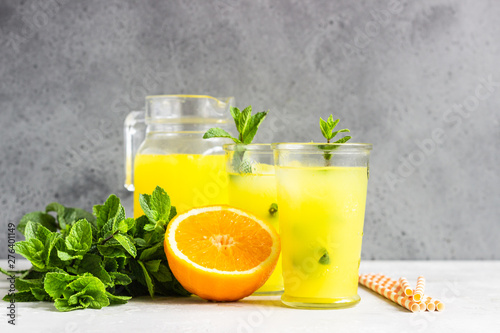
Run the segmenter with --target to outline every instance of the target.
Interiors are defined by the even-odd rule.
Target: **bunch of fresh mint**
[[[175,207],[171,206],[169,195],[158,186],[151,195],[140,195],[140,206],[146,214],[136,219],[126,218],[124,208],[117,196],[111,195],[103,205],[93,206],[93,214],[77,208],[69,208],[57,203],[49,204],[44,212],[34,212],[26,214],[18,225],[18,229],[25,237],[25,241],[16,242],[15,247],[16,252],[22,255],[32,263],[32,268],[16,278],[15,284],[17,292],[11,296],[5,296],[3,300],[10,301],[12,297],[17,301],[54,301],[57,309],[61,311],[68,311],[84,308],[98,309],[113,304],[122,304],[132,297],[146,295],[190,295],[173,276],[169,268],[163,246],[164,236],[167,224],[176,214]],[[13,272],[1,271],[11,276]],[[54,212],[56,217],[50,214]]]

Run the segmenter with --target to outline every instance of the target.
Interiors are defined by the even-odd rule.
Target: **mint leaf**
[[[4,269],[0,267],[0,273],[4,274],[10,277],[14,275],[14,272],[11,273]]]
[[[118,223],[118,227],[117,230],[121,232],[126,233],[134,227],[135,223],[135,219],[133,218],[127,218],[123,220],[122,220]]]
[[[346,136],[334,142],[335,143],[344,143],[351,139],[351,136]]]
[[[334,132],[332,132],[331,136],[332,138],[336,136],[339,133],[346,132],[350,132],[350,130],[348,129],[342,129]]]
[[[230,107],[230,111],[233,118],[235,122],[236,128],[239,129],[240,127],[239,122],[241,114],[241,111],[236,107]]]
[[[91,225],[87,220],[83,219],[78,221],[71,226],[67,226],[69,232],[61,245],[57,246],[57,257],[61,260],[66,262],[71,260],[78,259],[83,259],[83,257],[90,249],[92,245],[92,229]]]
[[[47,301],[51,300],[51,297],[47,294],[43,288],[44,287],[39,287],[41,288],[31,288],[30,290],[33,296],[39,301]]]
[[[43,279],[30,279],[16,278],[15,281],[15,288],[18,292],[29,291],[33,288],[43,288]]]
[[[127,258],[127,252],[122,245],[115,240],[115,243],[111,242],[109,242],[104,245],[97,245],[97,248],[99,252],[103,257],[115,258],[124,257],[122,258]]]
[[[112,286],[113,282],[112,278],[109,273],[105,270],[104,265],[102,261],[102,257],[96,254],[87,253],[82,259],[78,268],[77,272],[80,276],[85,273],[89,273],[98,278],[107,286]]]
[[[72,253],[62,250],[57,250],[57,255],[60,260],[64,262],[72,261],[73,260],[78,259],[82,259],[84,255]]]
[[[114,258],[108,258],[104,257],[103,260],[104,269],[108,272],[116,272],[118,269],[119,268],[117,260]]]
[[[139,238],[144,238],[144,227],[149,221],[148,217],[146,215],[142,215],[142,216],[138,218],[135,220],[135,224],[132,228],[129,233],[133,235],[134,237]]]
[[[252,165],[252,161],[247,158],[244,157],[238,167],[238,169],[237,169],[240,174],[251,173],[253,172]]]
[[[26,225],[24,230],[25,234],[25,238],[27,241],[31,239],[37,239],[41,241],[43,243],[45,243],[46,239],[51,233],[51,231],[44,227],[42,224],[31,221],[29,221]]]
[[[134,238],[134,243],[136,247],[137,248],[139,249],[148,247],[148,243],[142,238]]]
[[[171,271],[170,270],[165,264],[161,264],[157,267],[159,268],[155,271],[151,271],[151,273],[154,277],[156,279],[160,282],[164,282],[163,283],[172,281],[173,280]]]
[[[243,138],[245,133],[246,133],[249,122],[250,122],[251,116],[252,107],[250,106],[249,106],[243,110],[240,115],[238,123],[237,129],[240,135],[239,136],[239,141],[244,142]]]
[[[143,276],[150,295],[152,298],[154,295],[154,287],[153,282],[143,262],[141,261],[137,261],[137,262],[140,266],[142,269]]]
[[[251,118],[248,125],[245,129],[245,130],[242,134],[242,140],[244,144],[250,144],[253,140],[259,127],[269,112],[267,111],[263,112],[259,112],[251,117]]]
[[[226,131],[220,128],[211,128],[203,135],[203,139],[218,138],[228,138],[232,139],[235,143],[241,143],[241,141],[239,139],[232,137],[233,136]]]
[[[131,239],[130,236],[120,233],[113,235],[114,239],[119,242],[122,247],[133,257],[136,257],[137,253],[137,252],[136,248]]]
[[[78,277],[70,275],[66,273],[54,273],[50,272],[46,274],[44,282],[44,288],[50,297],[56,299],[62,296],[68,284],[73,281]]]
[[[35,238],[32,238],[27,241],[15,242],[15,252],[20,254],[30,261],[32,265],[40,269],[45,269],[46,265],[44,255],[44,244],[39,240]]]
[[[43,279],[30,279],[16,278],[15,283],[15,287],[18,292],[27,292],[31,293],[35,300],[41,301],[45,301],[50,300],[50,296],[45,292],[44,288]]]
[[[127,285],[133,282],[127,274],[125,274],[117,272],[112,272],[110,273],[109,273],[112,278],[114,284],[117,285]]]
[[[156,222],[157,218],[157,214],[156,212],[152,210],[150,202],[151,200],[151,195],[145,194],[140,194],[139,197],[139,202],[142,209],[149,221],[153,223]]]
[[[145,231],[152,231],[156,229],[159,232],[164,233],[166,224],[167,224],[171,217],[171,206],[170,199],[167,193],[160,187],[156,187],[156,188],[151,195],[141,194],[139,198],[139,202],[150,223],[143,226]]]
[[[169,220],[171,205],[170,197],[168,195],[162,188],[157,186],[153,192],[150,199],[150,205],[151,209],[155,211],[157,217],[154,221],[162,220],[166,221]]]
[[[33,295],[34,294],[30,291],[26,291],[22,292],[18,292],[10,294],[8,294],[3,297],[3,301],[8,302],[14,301],[17,302],[34,302],[39,300]]]
[[[62,238],[61,234],[54,232],[47,236],[44,247],[45,247],[44,253],[45,261],[47,267],[57,267],[60,265],[60,261],[57,254],[57,246],[62,243]]]
[[[144,262],[144,264],[145,268],[149,271],[147,272],[158,272],[160,266],[161,260],[152,260]]]
[[[112,232],[116,231],[117,226],[119,222],[125,219],[125,211],[123,207],[120,202],[120,199],[116,195],[111,194],[103,205],[98,205],[94,206],[93,210],[97,217],[96,222],[97,228],[100,229],[102,228],[102,234],[105,234],[107,232]]]
[[[108,292],[106,292],[106,296],[107,296],[110,303],[110,305],[126,304],[128,300],[129,300],[133,297],[127,296],[117,296],[112,294]]]
[[[328,139],[330,135],[330,129],[326,121],[324,121],[320,116],[320,128],[324,137]]]
[[[168,221],[172,220],[174,216],[175,217],[177,215],[177,211],[175,206],[171,206],[170,212],[169,216]]]
[[[25,231],[26,224],[30,221],[38,223],[54,233],[57,229],[56,219],[51,215],[44,212],[38,212],[33,212],[25,214],[21,219],[17,226],[17,230],[24,235]]]
[[[78,254],[83,254],[89,251],[92,243],[92,230],[90,224],[87,220],[83,219],[78,221],[74,224],[72,226],[69,233],[65,240],[65,245],[68,250],[74,251]]]
[[[328,127],[331,129],[335,128],[338,123],[339,123],[340,119],[336,119],[334,122],[333,117],[333,115],[330,115],[327,122],[328,123]],[[330,138],[333,138],[332,134],[331,136],[330,134]]]
[[[57,221],[61,230],[65,230],[67,225],[70,225],[77,221],[81,219],[85,219],[92,223],[95,221],[95,217],[90,213],[82,209],[76,208],[66,207],[58,203],[54,202],[46,206],[46,213],[52,212],[56,212],[57,216]]]
[[[328,265],[330,262],[330,258],[327,250],[325,248],[323,251],[323,254],[318,261],[320,264],[324,265]]]
[[[142,252],[139,257],[139,260],[144,261],[146,261],[156,259],[160,259],[165,258],[165,255],[163,242],[159,242],[154,245],[142,251]]]
[[[108,306],[110,302],[106,294],[105,286],[98,278],[90,276],[77,277],[78,278],[66,286],[63,292],[63,298],[55,298],[55,306],[60,311],[70,311],[82,308],[88,308],[99,309],[103,307]]]

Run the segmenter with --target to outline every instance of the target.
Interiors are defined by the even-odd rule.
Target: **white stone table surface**
[[[133,299],[124,305],[112,306],[97,310],[88,309],[63,313],[57,311],[50,302],[16,303],[16,326],[8,325],[6,302],[0,301],[0,332],[137,332],[399,332],[500,332],[500,261],[362,261],[359,273],[381,272],[394,278],[406,276],[413,285],[420,274],[426,277],[426,294],[438,298],[446,304],[444,312],[432,312],[412,313],[362,287],[358,288],[362,301],[353,308],[333,310],[308,310],[288,308],[281,304],[279,296],[259,297],[249,297],[237,302],[225,303],[211,303],[196,297],[181,298],[159,297],[152,299],[145,297]],[[0,282],[0,295],[5,295],[8,288],[7,278],[2,274]],[[16,269],[29,268],[29,262],[17,260]],[[6,260],[0,260],[0,267],[7,268]]]

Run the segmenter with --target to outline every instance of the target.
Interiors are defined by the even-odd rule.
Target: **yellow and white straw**
[[[377,283],[370,279],[366,276],[361,276],[359,280],[360,283],[370,289],[400,305],[413,312],[417,312],[421,310],[420,305],[408,297],[402,296],[397,294],[397,293],[383,285]],[[388,278],[384,279],[389,282],[391,280]]]
[[[410,285],[406,278],[402,277],[398,280],[395,280],[381,273],[371,273],[369,274],[362,274],[359,278],[359,283],[381,295],[387,298],[413,312],[428,311],[443,311],[445,307],[443,303],[438,300],[424,294],[425,288],[425,278],[422,276],[418,276],[417,283],[415,290],[411,289]]]
[[[399,283],[403,292],[406,296],[413,296],[413,291],[408,281],[405,277],[401,277],[399,280]]]
[[[413,292],[413,299],[418,302],[422,301],[424,295],[425,283],[425,279],[423,276],[419,276],[417,280],[417,283],[416,288]]]

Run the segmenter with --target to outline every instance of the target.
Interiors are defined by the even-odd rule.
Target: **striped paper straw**
[[[424,295],[424,299],[423,303],[425,303],[427,311],[435,311],[435,309],[436,307],[434,302],[433,302],[431,297],[425,296]]]
[[[387,288],[370,280],[365,276],[360,276],[359,282],[366,287],[387,298],[407,309],[413,312],[419,312],[420,308],[419,303],[415,302],[408,297],[402,296]]]
[[[412,299],[413,299],[412,296],[406,296],[404,293],[403,289],[399,283],[399,282],[398,280],[397,286],[394,291],[399,295],[411,298]]]
[[[383,274],[379,273],[368,273],[366,274],[362,274],[362,276],[366,276],[370,279],[373,279],[378,277]]]
[[[390,283],[394,283],[394,281],[397,285],[397,281],[393,280],[385,275],[380,273],[375,274],[369,273],[371,274],[364,274],[360,275],[360,279],[362,277],[366,277],[366,279],[378,284],[386,286],[384,285],[386,285]]]
[[[425,279],[423,276],[419,276],[417,282],[416,288],[413,292],[413,298],[414,300],[419,302],[422,301],[424,293],[425,285]]]
[[[398,281],[392,280],[390,281],[388,281],[384,286],[388,289],[394,292],[395,292],[395,289],[398,285]]]
[[[399,283],[403,291],[406,296],[411,296],[413,295],[413,291],[411,288],[409,283],[405,277],[401,277],[399,280]]]
[[[394,292],[399,293],[397,294],[402,294],[402,290],[400,284],[399,286],[399,281],[394,289]]]
[[[432,298],[431,299],[431,303],[432,301],[435,305],[435,309],[438,311],[444,311],[445,307],[444,303],[443,303],[440,301],[436,299]]]
[[[423,302],[417,302],[418,306],[419,304],[420,310],[421,312],[426,311],[426,307],[427,308],[425,303]]]
[[[372,281],[378,283],[388,278],[384,275],[379,273],[375,274],[369,274],[363,275],[367,277],[367,279]]]
[[[365,277],[367,281],[372,281],[370,282],[375,283],[384,287],[389,290],[394,291],[394,288],[398,286],[398,281],[391,279],[391,278],[384,275],[382,277],[374,278],[372,276],[368,275],[361,275],[360,278]]]

